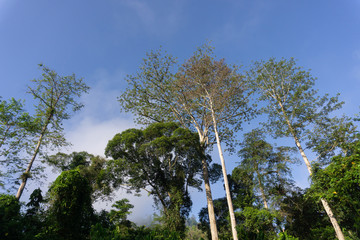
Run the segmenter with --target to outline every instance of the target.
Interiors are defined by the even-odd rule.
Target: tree
[[[154,197],[155,203],[161,206],[165,217],[164,222],[170,231],[175,231],[184,232],[185,228],[185,218],[188,214],[192,204],[189,196],[188,187],[200,188],[201,182],[198,177],[201,170],[201,159],[203,158],[201,148],[198,142],[198,136],[190,131],[179,127],[177,123],[155,123],[150,125],[145,130],[133,129],[129,129],[119,134],[116,134],[113,139],[109,141],[105,151],[106,156],[111,156],[114,160],[110,161],[109,175],[112,175],[115,183],[125,185],[129,191],[133,190],[138,192],[142,189],[146,191]]]
[[[230,140],[234,130],[240,127],[242,120],[247,117],[247,99],[244,93],[244,82],[236,67],[229,67],[223,60],[215,61],[212,57],[212,49],[205,45],[196,52],[180,69],[176,75],[173,69],[176,62],[172,56],[164,55],[159,51],[150,53],[137,74],[133,76],[129,76],[127,80],[130,87],[118,98],[122,108],[135,114],[139,123],[146,124],[153,122],[177,121],[184,127],[198,132],[200,143],[203,147],[204,151],[209,150],[214,143],[218,144],[224,177],[226,180],[226,171],[221,148],[221,141]],[[217,233],[215,216],[206,161],[203,158],[203,178],[206,192],[211,230],[212,240],[217,239]],[[235,236],[235,218],[232,217],[233,232]],[[231,208],[231,200],[227,191],[230,210]],[[192,70],[198,71],[192,74]]]
[[[84,177],[88,180],[92,188],[92,196],[93,200],[100,198],[104,198],[109,197],[113,190],[109,183],[110,179],[108,177],[106,173],[107,160],[102,157],[93,155],[83,151],[84,152],[74,152],[70,154],[66,154],[60,152],[54,155],[48,156],[46,158],[48,164],[61,172],[64,171],[77,169],[81,174]]]
[[[237,168],[242,169],[242,174],[245,172],[247,176],[251,176],[252,181],[251,186],[254,186],[254,192],[259,192],[265,209],[269,209],[269,202],[274,205],[279,202],[279,198],[285,195],[286,191],[286,186],[292,181],[288,178],[290,175],[290,169],[289,164],[296,162],[289,156],[295,149],[288,147],[277,147],[275,150],[272,145],[265,141],[264,133],[259,129],[255,129],[244,135],[244,140],[240,147],[242,147],[238,154],[242,158],[241,162]],[[243,176],[236,174],[235,179],[241,178]],[[233,172],[238,173],[238,171]]]
[[[314,136],[314,126],[321,127],[321,124],[325,124],[328,119],[331,112],[340,108],[342,103],[338,101],[338,96],[329,98],[328,95],[321,97],[316,93],[319,92],[313,88],[315,80],[309,72],[305,71],[298,67],[293,59],[277,61],[273,58],[266,62],[256,62],[249,74],[253,87],[260,94],[260,100],[267,101],[267,105],[263,111],[269,115],[269,122],[266,124],[275,137],[292,137],[305,163],[311,176],[313,172],[313,168],[305,153],[302,143],[307,141],[307,136]],[[343,240],[344,236],[338,223],[326,199],[320,199],[329,217],[339,239]],[[338,144],[332,144],[335,148]],[[328,152],[334,149],[326,149]]]
[[[127,216],[132,212],[128,211],[134,207],[132,204],[129,204],[129,200],[127,199],[122,199],[117,201],[111,206],[117,209],[115,210],[111,210],[109,214],[110,218],[110,221],[116,223],[121,223],[126,221],[127,217]]]
[[[82,177],[78,170],[63,171],[58,178],[54,182],[49,189],[50,197],[49,201],[50,205],[49,209],[49,213],[54,222],[54,228],[56,235],[61,236],[61,239],[86,239],[90,233],[91,221],[93,214],[91,195],[92,190],[86,178]]]
[[[122,199],[117,201],[111,206],[117,210],[112,209],[109,213],[109,219],[112,224],[116,226],[116,232],[122,236],[128,236],[129,240],[131,237],[128,230],[134,225],[131,221],[127,220],[127,216],[132,212],[128,211],[134,207],[133,205],[129,203],[128,199]]]
[[[51,144],[56,147],[64,146],[66,142],[63,133],[62,121],[70,118],[71,114],[79,110],[84,106],[75,99],[80,97],[82,93],[86,93],[89,88],[83,81],[82,79],[76,79],[74,74],[70,76],[60,76],[54,71],[40,64],[39,65],[43,72],[43,78],[33,80],[35,87],[28,87],[29,91],[28,91],[38,102],[36,106],[36,121],[38,125],[39,132],[37,134],[37,139],[35,142],[35,147],[33,150],[32,155],[25,172],[21,177],[22,181],[15,198],[20,199],[21,196],[27,181],[30,176],[30,172],[34,162],[38,154],[41,150],[42,145],[46,145]]]
[[[234,132],[240,128],[242,122],[251,116],[251,110],[248,106],[248,96],[246,83],[242,75],[238,74],[238,66],[230,66],[222,59],[218,61],[213,58],[212,49],[207,46],[203,46],[182,66],[176,76],[176,80],[173,89],[178,93],[176,101],[181,104],[194,124],[197,122],[192,119],[197,119],[199,114],[203,116],[199,119],[207,119],[208,128],[209,132],[205,136],[211,140],[213,136],[217,145],[222,169],[227,201],[229,209],[233,239],[237,239],[236,223],[227,175],[221,142],[231,143]]]
[[[176,61],[174,57],[163,53],[159,50],[148,53],[146,58],[140,67],[140,71],[134,75],[130,76],[126,79],[129,85],[126,90],[118,99],[123,110],[132,112],[137,117],[136,121],[141,124],[149,124],[155,122],[168,122],[175,121],[180,123],[182,127],[197,131],[199,135],[199,141],[203,148],[204,154],[208,147],[208,139],[207,135],[210,127],[208,120],[203,115],[199,114],[197,118],[191,120],[186,110],[180,103],[176,103],[175,93],[172,88],[175,78],[173,70]],[[203,178],[208,208],[212,240],[217,240],[218,236],[211,190],[209,172],[207,159],[204,157],[202,161]]]

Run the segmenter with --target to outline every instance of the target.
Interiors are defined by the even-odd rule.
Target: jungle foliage
[[[223,59],[217,60],[210,45],[203,45],[183,65],[177,65],[176,58],[159,50],[149,53],[137,73],[127,77],[128,87],[118,99],[123,110],[131,112],[141,127],[128,129],[118,133],[107,142],[104,158],[87,152],[59,153],[50,155],[49,151],[68,144],[64,134],[63,122],[84,106],[77,100],[90,89],[83,81],[74,75],[62,76],[41,64],[42,78],[33,80],[27,90],[37,102],[34,109],[27,111],[23,100],[0,98],[0,185],[8,194],[0,194],[0,239],[70,240],[75,239],[113,240],[154,239],[185,239],[192,240],[209,239],[284,240],[339,239],[360,240],[360,141],[356,118],[336,114],[343,104],[338,96],[321,95],[315,87],[315,79],[310,72],[298,67],[294,59],[258,61],[246,72],[238,66],[229,64]],[[131,214],[142,215],[133,211],[134,206],[130,200],[118,196],[118,189],[126,189],[129,194],[140,195],[144,192],[153,198],[158,214],[148,226],[139,226],[128,219]],[[48,189],[34,189],[26,202],[20,198],[27,182],[45,167],[52,167],[58,176]],[[310,175],[302,176],[310,181],[310,188],[300,189],[291,177],[294,169],[302,158]],[[205,188],[204,206],[197,218],[189,216],[192,206],[191,189],[199,191]],[[229,175],[226,171],[222,147],[232,153],[236,153],[236,166]],[[217,199],[212,199],[211,186],[222,177],[226,195]],[[93,203],[104,200],[111,201],[112,209],[96,211]],[[220,161],[213,161],[212,149],[216,144]],[[245,121],[253,123],[250,128],[242,129]],[[16,196],[9,193],[16,187],[20,187]]]

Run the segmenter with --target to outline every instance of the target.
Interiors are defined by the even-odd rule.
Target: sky
[[[311,70],[312,75],[317,78],[316,85],[321,94],[332,94],[341,93],[340,99],[346,101],[342,113],[352,115],[359,112],[360,60],[360,0],[332,0],[275,0],[271,1],[265,0],[196,0],[105,0],[101,1],[89,0],[64,0],[60,1],[38,0],[29,1],[13,0],[0,0],[0,94],[5,100],[12,97],[26,100],[26,105],[30,110],[33,104],[30,96],[26,94],[26,87],[32,79],[39,78],[41,73],[37,65],[42,63],[64,76],[75,73],[77,77],[82,77],[91,88],[91,92],[80,100],[86,105],[82,111],[64,123],[67,138],[73,145],[68,151],[87,151],[93,154],[103,155],[107,142],[117,133],[136,126],[131,115],[122,112],[116,99],[126,88],[125,76],[135,74],[147,52],[157,49],[161,46],[169,53],[178,58],[179,63],[183,62],[195,52],[196,48],[209,41],[215,49],[215,55],[229,63],[249,67],[253,61],[266,60],[270,58],[295,58],[298,65]],[[120,198],[127,197],[135,207],[130,219],[138,222],[150,215],[154,209],[151,199],[146,197],[137,198],[120,191],[116,197]],[[294,167],[293,175],[297,184],[301,187],[306,187],[308,183],[308,174],[304,165]],[[197,215],[201,208],[206,205],[205,192],[193,192],[193,214]],[[225,197],[221,181],[213,187],[213,198]],[[236,157],[229,157],[226,163],[229,173],[236,165]],[[45,188],[57,175],[53,175],[41,186]],[[104,207],[106,203],[97,203],[98,208]],[[219,162],[215,153],[214,161]],[[29,184],[34,187],[37,183]]]

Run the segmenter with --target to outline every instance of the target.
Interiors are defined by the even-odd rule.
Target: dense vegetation
[[[360,239],[360,141],[355,118],[335,114],[343,105],[338,96],[320,95],[310,72],[298,67],[293,59],[272,60],[256,62],[246,71],[215,58],[211,47],[203,45],[182,65],[177,65],[175,58],[158,51],[149,53],[136,74],[127,77],[128,87],[118,99],[123,110],[133,112],[136,122],[143,125],[142,129],[128,129],[115,135],[104,150],[106,158],[84,152],[60,153],[48,156],[49,150],[67,145],[62,122],[84,106],[77,99],[90,88],[74,75],[63,77],[41,64],[42,78],[33,81],[28,91],[38,102],[34,109],[26,112],[23,101],[14,99],[6,100],[0,99],[0,148],[1,162],[0,185],[9,192],[18,187],[17,195],[0,194],[0,239],[92,239],[96,240],[145,239],[245,239],[253,240],[270,239]],[[95,200],[110,199],[121,187],[136,195],[145,190],[153,199],[160,212],[151,226],[138,226],[127,219],[133,206],[128,199],[113,200],[112,210],[98,212],[92,207]],[[27,181],[41,176],[45,166],[51,166],[60,173],[46,193],[36,188],[28,200],[19,201]],[[311,184],[308,189],[300,189],[292,179],[292,171],[300,161],[298,154],[308,168]],[[189,188],[201,190],[204,185],[207,200],[199,214],[199,221],[190,217],[192,202]],[[225,168],[224,148],[238,157],[238,164],[229,175]],[[211,184],[223,178],[226,195],[219,199],[212,199]],[[221,164],[212,163],[211,151],[216,144]],[[242,125],[249,121],[253,129],[244,132]],[[277,139],[286,139],[289,145],[277,146]]]

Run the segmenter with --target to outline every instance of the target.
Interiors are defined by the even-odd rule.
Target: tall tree
[[[114,161],[110,162],[110,174],[114,175],[114,180],[118,179],[120,183],[127,186],[128,190],[134,190],[138,192],[142,189],[146,191],[154,197],[155,203],[162,207],[165,218],[164,224],[173,231],[185,232],[185,218],[188,214],[192,205],[189,194],[188,187],[194,187],[199,189],[201,184],[199,177],[201,170],[201,165],[202,153],[200,144],[198,142],[198,136],[190,131],[179,127],[177,123],[154,123],[143,130],[135,129],[129,129],[119,134],[115,135],[113,139],[109,141],[105,151],[105,155],[113,157]]]
[[[35,106],[36,116],[36,120],[40,129],[37,135],[37,140],[35,140],[35,146],[32,151],[32,155],[25,171],[22,176],[22,181],[15,198],[20,199],[30,174],[31,169],[36,158],[41,149],[42,145],[51,144],[57,147],[63,146],[66,142],[63,133],[62,121],[70,118],[71,114],[81,109],[84,106],[76,100],[82,95],[80,94],[88,92],[89,88],[83,81],[82,79],[76,79],[75,75],[67,76],[64,77],[59,75],[54,71],[40,64],[40,68],[43,70],[42,79],[31,80],[34,84],[34,87],[29,86],[28,91],[38,103]]]
[[[167,54],[163,54],[160,50],[148,53],[138,72],[134,75],[128,76],[127,81],[129,86],[126,90],[118,99],[123,110],[132,112],[137,118],[137,122],[141,124],[147,124],[155,122],[166,122],[175,121],[180,123],[182,127],[197,131],[199,136],[199,140],[204,152],[204,157],[206,151],[209,146],[208,134],[211,126],[211,120],[199,112],[194,111],[194,118],[190,117],[187,109],[181,103],[176,101],[176,93],[173,87],[175,79],[175,66],[176,62],[175,58]],[[202,162],[203,179],[205,187],[211,233],[212,240],[218,240],[218,233],[217,229],[210,183],[210,179],[207,158],[203,157]]]
[[[176,80],[173,86],[174,90],[178,93],[176,102],[180,103],[185,109],[190,119],[196,119],[198,115],[202,115],[201,119],[207,119],[208,131],[206,135],[211,144],[216,142],[222,167],[227,202],[229,209],[233,239],[237,239],[236,223],[227,175],[224,157],[221,142],[231,143],[234,132],[240,128],[243,121],[249,118],[251,112],[248,106],[248,95],[246,83],[244,77],[238,73],[238,67],[228,65],[224,59],[218,60],[214,59],[211,47],[204,45],[182,66],[176,76]],[[192,120],[195,125],[196,121]],[[214,138],[214,142],[210,141]]]
[[[253,68],[249,73],[253,86],[258,92],[261,100],[267,101],[267,105],[263,110],[268,114],[269,118],[267,125],[275,137],[292,137],[305,163],[311,176],[313,172],[312,165],[305,153],[303,144],[307,141],[309,136],[314,136],[314,126],[319,126],[325,123],[324,119],[329,119],[329,114],[335,110],[340,108],[342,103],[338,101],[338,97],[319,96],[317,91],[314,87],[315,80],[308,71],[305,71],[298,67],[293,59],[276,61],[275,59],[271,59],[266,62],[256,62]],[[343,240],[344,236],[336,218],[331,209],[326,199],[322,198],[321,202],[329,217],[339,239]],[[333,149],[325,149],[329,151]]]
[[[221,143],[226,140],[230,145],[232,135],[241,125],[242,121],[248,117],[247,100],[243,78],[239,73],[237,66],[230,66],[223,60],[216,61],[213,57],[212,48],[204,44],[180,69],[175,75],[171,68],[175,62],[171,56],[163,56],[158,52],[149,54],[149,58],[145,60],[140,72],[135,76],[128,79],[130,87],[119,99],[124,109],[130,110],[138,116],[141,122],[177,120],[185,127],[198,131],[200,142],[205,149],[216,143],[218,147],[223,173],[232,226],[233,238],[237,239],[235,218],[232,207],[224,158]],[[208,172],[205,161],[203,161],[204,178],[205,188],[207,192],[208,207],[212,238],[217,239],[216,223],[208,178]]]

